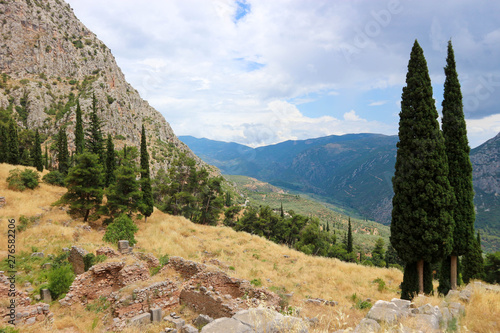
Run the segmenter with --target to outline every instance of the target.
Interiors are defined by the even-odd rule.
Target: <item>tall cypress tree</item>
[[[349,216],[348,223],[348,227],[347,240],[347,244],[346,249],[348,253],[352,253],[353,251],[353,239],[351,221]]]
[[[90,123],[87,130],[87,134],[86,147],[88,151],[97,155],[101,164],[105,163],[104,162],[104,141],[102,133],[102,124],[98,116],[97,111],[97,101],[94,94],[92,100],[92,111],[90,115]]]
[[[110,134],[108,134],[107,142],[106,157],[106,161],[105,166],[106,164],[105,173],[105,187],[107,187],[112,183],[115,181],[115,177],[114,172],[116,168],[116,161],[114,145]]]
[[[43,162],[41,146],[40,138],[38,129],[36,129],[35,136],[35,140],[33,149],[33,153],[34,165],[38,171],[42,172],[43,170]]]
[[[83,153],[85,146],[84,138],[84,134],[82,118],[82,112],[80,106],[79,100],[77,100],[76,115],[75,136],[75,140],[76,154],[80,154]]]
[[[65,129],[60,129],[58,134],[57,153],[58,167],[58,171],[64,175],[68,175],[67,174],[69,170],[69,153],[68,148],[67,137]]]
[[[450,260],[450,283],[451,289],[456,289],[457,285],[457,257],[466,254],[469,248],[469,244],[474,236],[474,229],[475,213],[473,200],[474,196],[472,177],[472,166],[469,155],[470,151],[467,136],[466,124],[464,118],[461,89],[456,68],[454,53],[451,41],[448,41],[448,48],[447,63],[444,69],[446,77],[444,85],[444,98],[442,104],[442,127],[449,167],[449,173],[448,178],[455,194],[456,202],[453,208],[453,218],[454,222],[453,235],[453,248],[450,257],[444,260]]]
[[[17,124],[12,120],[9,124],[9,128],[7,133],[8,145],[7,150],[8,152],[7,163],[15,165],[19,164],[20,160],[19,144],[18,137]]]
[[[463,279],[464,283],[469,283],[471,279],[484,279],[484,261],[482,253],[480,234],[478,230],[477,234],[477,238],[472,240],[469,244],[469,249],[463,257]]]
[[[394,192],[390,241],[400,257],[407,263],[417,263],[417,268],[420,293],[424,292],[424,269],[425,263],[436,262],[449,255],[452,249],[452,240],[453,219],[450,212],[452,208],[454,197],[448,178],[448,163],[445,151],[444,140],[437,121],[438,115],[432,93],[432,88],[424,53],[416,40],[411,52],[406,79],[406,85],[403,89],[399,127],[399,138],[393,185]]]
[[[0,123],[0,163],[2,163],[6,162],[7,156],[7,145],[8,141],[7,134],[7,129],[5,128],[4,127],[2,123]]]
[[[149,155],[147,149],[147,145],[146,134],[145,130],[144,125],[142,125],[141,138],[141,155],[140,159],[141,163],[141,180],[142,202],[139,208],[140,212],[145,216],[145,221],[153,212],[154,202],[152,190],[151,185],[149,165]]]

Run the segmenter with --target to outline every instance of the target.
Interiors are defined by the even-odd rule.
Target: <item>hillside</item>
[[[100,40],[76,18],[70,6],[63,1],[58,0],[0,1],[2,44],[0,48],[0,125],[7,122],[9,118],[14,118],[19,126],[26,129],[39,129],[46,146],[51,148],[52,138],[60,128],[66,128],[70,149],[74,151],[74,135],[76,100],[80,102],[84,117],[84,121],[91,108],[92,95],[96,97],[99,117],[103,124],[103,132],[111,134],[117,147],[139,146],[141,125],[146,128],[151,159],[151,168],[155,171],[161,167],[167,167],[175,156],[183,152],[196,159],[198,164],[205,164],[193,154],[186,145],[179,141],[162,115],[148,104],[126,80],[108,47]]]
[[[341,136],[334,136],[305,140],[289,141],[256,149],[232,143],[227,143],[189,137],[179,137],[200,157],[219,168],[223,174],[248,176],[267,182],[285,189],[313,195],[323,201],[333,204],[362,219],[370,219],[389,226],[392,206],[392,178],[395,162],[397,137],[372,134],[352,134]],[[500,168],[500,135],[471,151],[471,161],[473,165],[473,177],[477,215],[475,227],[482,231],[482,245],[486,252],[498,251],[500,247],[500,202],[498,198],[500,187],[498,183]]]
[[[137,245],[133,252],[151,253],[158,258],[167,255],[171,257],[178,256],[197,262],[215,262],[231,277],[260,282],[264,288],[278,292],[304,318],[317,318],[317,324],[309,332],[329,332],[356,326],[369,310],[360,306],[362,300],[390,300],[398,297],[398,287],[402,280],[402,273],[398,270],[361,266],[332,259],[308,256],[283,246],[278,245],[259,237],[220,226],[214,227],[195,224],[183,218],[171,216],[156,210],[147,222],[138,221]],[[47,275],[40,267],[41,263],[52,260],[59,255],[64,247],[78,246],[92,253],[101,246],[111,246],[116,252],[116,245],[102,242],[103,230],[90,229],[80,220],[72,220],[65,210],[50,205],[65,192],[64,188],[41,184],[37,189],[18,192],[8,190],[5,180],[13,166],[0,163],[0,193],[8,201],[0,211],[0,228],[7,230],[7,219],[14,218],[18,222],[21,214],[31,221],[25,230],[18,233],[16,239],[16,251],[17,265],[16,290],[26,291],[34,299],[34,294],[42,286]],[[52,321],[21,327],[22,332],[104,332],[112,321],[111,310],[98,301],[89,301],[88,306],[78,305],[62,306],[57,302],[50,303],[50,310],[53,315]],[[472,295],[470,303],[464,303],[467,315],[458,322],[459,327],[478,332],[495,331],[496,317],[500,311],[496,293],[477,290]],[[139,281],[120,290],[121,297],[133,297],[135,290],[174,277],[166,272],[156,275],[148,281]],[[188,320],[196,316],[196,311],[186,306],[171,309]],[[303,300],[317,297],[338,302],[334,307],[317,305]],[[0,261],[6,259],[7,237],[0,237]],[[148,326],[147,332],[159,332],[168,325],[164,322]],[[444,299],[434,296],[421,301],[437,305]],[[48,259],[41,259],[31,256],[32,252],[43,252]],[[126,332],[144,332],[144,328],[127,328]],[[113,258],[104,262],[113,264]]]

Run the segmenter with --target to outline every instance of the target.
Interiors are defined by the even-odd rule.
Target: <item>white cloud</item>
[[[500,133],[500,114],[496,114],[480,119],[466,119],[468,137],[471,148],[475,148]]]
[[[375,101],[368,104],[370,106],[380,106],[385,104],[389,101],[383,100],[385,101]]]

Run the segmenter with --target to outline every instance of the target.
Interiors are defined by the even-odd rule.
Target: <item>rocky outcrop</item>
[[[29,128],[38,128],[44,134],[52,136],[63,126],[67,128],[70,150],[74,150],[75,100],[79,99],[85,119],[91,109],[93,94],[97,100],[98,114],[104,126],[103,130],[114,137],[116,146],[120,148],[124,145],[139,147],[142,124],[147,130],[151,160],[150,164],[153,172],[162,167],[166,168],[180,152],[184,152],[197,161],[198,165],[206,165],[193,154],[186,145],[179,141],[163,116],[140,97],[139,93],[126,81],[111,52],[102,41],[76,18],[70,5],[61,0],[45,0],[43,1],[0,1],[2,45],[0,45],[0,72],[5,75],[0,86],[0,108],[6,109],[9,105],[20,106],[18,121],[18,125]]]
[[[85,265],[84,258],[87,253],[88,252],[83,249],[72,245],[68,259],[68,261],[72,264],[75,275],[79,275],[85,272]]]

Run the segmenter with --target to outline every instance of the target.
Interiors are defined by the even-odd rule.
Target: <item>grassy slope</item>
[[[268,205],[274,209],[279,209],[282,202],[285,211],[293,210],[295,212],[307,216],[317,216],[320,220],[321,224],[329,223],[332,233],[335,228],[338,237],[338,241],[342,241],[342,237],[347,230],[348,218],[349,212],[343,211],[334,206],[304,194],[298,194],[292,193],[256,179],[244,176],[225,175],[224,177],[235,184],[237,189],[244,194],[245,197],[249,199],[250,203],[257,206],[262,205]],[[389,243],[390,229],[389,227],[376,222],[351,218],[353,229],[354,244],[366,252],[371,252],[378,238],[383,238],[386,245]]]
[[[352,295],[356,294],[359,299],[388,300],[398,296],[397,291],[403,275],[399,270],[367,267],[326,258],[311,257],[255,236],[223,227],[212,227],[195,224],[181,217],[174,217],[156,210],[146,223],[138,221],[139,230],[137,237],[139,250],[151,252],[158,257],[166,253],[197,261],[201,261],[209,253],[233,268],[229,273],[233,276],[250,280],[259,278],[265,287],[281,288],[294,294],[290,301],[291,306],[302,308],[301,316],[318,317],[321,322],[312,332],[327,332],[356,325],[366,314],[368,310],[358,310],[353,307]],[[39,222],[17,236],[17,255],[24,251],[31,252],[33,247],[48,254],[58,253],[62,247],[77,245],[92,251],[106,244],[102,241],[103,231],[84,231],[77,227],[85,224],[80,220],[72,220],[62,209],[49,206],[64,193],[64,189],[43,184],[39,188],[20,193],[9,190],[5,181],[12,166],[0,164],[0,196],[6,196],[7,206],[0,209],[0,230],[7,230],[7,218],[19,219],[20,214],[28,216],[39,215]],[[105,332],[101,317],[80,307],[61,308],[56,301],[50,306],[55,315],[53,327],[38,323],[21,331],[26,332],[50,332],[54,331],[75,332]],[[471,305],[467,306],[468,316],[463,322],[471,330],[481,332],[488,325],[495,322],[500,309],[498,299],[487,294],[474,295]],[[301,301],[308,297],[319,297],[340,302],[337,307],[320,307],[305,304]],[[3,231],[0,240],[0,260],[6,258],[7,240]],[[381,277],[386,283],[386,288],[379,292],[377,284],[371,281]],[[160,326],[151,326],[149,332],[159,332]],[[435,296],[429,300],[439,305],[440,300]],[[21,277],[28,272],[18,272]],[[470,318],[470,314],[482,320]],[[136,329],[128,332],[140,332]]]

